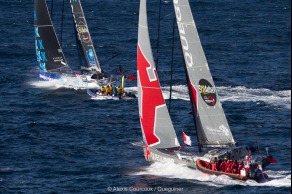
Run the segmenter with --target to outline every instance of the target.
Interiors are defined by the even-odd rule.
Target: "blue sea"
[[[77,90],[38,82],[34,70],[37,66],[35,53],[33,15],[34,7],[32,0],[0,0],[0,74],[0,194],[15,193],[46,193],[50,194],[77,193],[196,193],[200,194],[211,193],[258,193],[291,193],[291,4],[290,0],[243,0],[239,1],[221,0],[190,0],[194,17],[205,53],[224,109],[235,140],[241,145],[255,144],[263,148],[268,147],[269,151],[278,162],[267,167],[266,171],[270,178],[269,182],[261,184],[251,181],[239,182],[224,176],[209,176],[182,166],[170,164],[149,163],[145,161],[142,148],[131,146],[132,142],[143,141],[139,121],[137,100],[111,100],[93,99],[83,90]],[[99,60],[102,67],[113,74],[120,64],[132,75],[136,75],[136,52],[139,6],[139,0],[82,0],[83,8]],[[173,8],[172,1],[162,1],[158,53],[157,51],[159,8],[159,1],[149,0],[148,5],[149,27],[154,57],[159,59],[157,67],[160,80],[167,103],[169,96],[171,54],[172,48]],[[196,138],[187,88],[178,34],[176,29],[174,42],[173,89],[170,113],[179,138],[183,140],[179,131],[184,130],[196,145]],[[62,34],[62,45],[67,60],[74,72],[79,70],[71,9],[67,0],[64,9],[64,22]],[[53,12],[53,20],[57,34],[61,37],[62,1],[54,1]],[[137,91],[136,82],[127,81],[125,89]],[[47,3],[51,10],[51,0]]]

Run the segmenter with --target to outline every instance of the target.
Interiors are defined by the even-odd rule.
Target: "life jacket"
[[[212,169],[213,171],[217,171],[217,162],[215,162],[210,165],[212,165]]]
[[[225,172],[227,166],[227,162],[225,161],[223,161],[220,166],[221,171]]]
[[[111,92],[112,90],[113,92],[113,86],[109,86]]]
[[[228,161],[227,164],[227,166],[225,172],[230,173],[232,172],[232,163],[233,165],[232,161]]]
[[[107,90],[103,87],[99,90],[101,90],[101,92],[105,92]]]
[[[117,91],[120,95],[122,93],[122,89],[123,88],[119,87],[118,86]]]
[[[110,93],[110,87],[108,85],[106,88],[106,93]]]
[[[237,174],[238,173],[238,169],[239,165],[237,162],[238,161],[235,161],[232,167],[232,170],[234,174]]]

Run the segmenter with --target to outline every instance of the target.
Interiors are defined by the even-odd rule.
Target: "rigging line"
[[[62,48],[63,46],[63,42],[62,44],[63,40],[63,27],[64,13],[65,0],[63,0],[62,9],[62,14],[61,27],[61,31],[60,42]]]
[[[158,25],[158,29],[157,44],[157,48],[156,63],[156,71],[158,68],[158,64],[159,60],[158,62],[159,56],[159,49],[160,35],[160,27],[161,13],[161,8],[162,0],[160,0],[159,7],[159,12]]]
[[[53,17],[53,10],[54,0],[51,0],[51,21]]]
[[[174,55],[174,51],[175,35],[175,25],[176,19],[174,16],[173,21],[173,29],[172,36],[173,34],[172,45],[172,53],[171,58],[172,56],[171,61],[171,71],[170,86],[169,104],[169,113],[171,110],[172,94],[173,78],[173,71]]]

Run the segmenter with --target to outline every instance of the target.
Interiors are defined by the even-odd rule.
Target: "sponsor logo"
[[[88,43],[90,42],[90,38],[88,29],[84,23],[83,22],[79,22],[79,23],[76,27],[79,35],[79,39],[83,42]]]
[[[209,126],[206,126],[206,128],[210,134],[222,134],[222,132],[225,136],[229,137],[230,135],[230,133],[227,127],[223,125],[220,125],[218,130],[218,128],[213,128]]]
[[[86,51],[86,53],[88,60],[90,64],[90,66],[96,66],[96,62],[94,56],[93,50],[92,49],[88,49],[90,50]]]
[[[55,62],[62,62],[63,61],[63,57],[59,56],[61,57],[54,57],[53,60]]]
[[[161,156],[157,154],[153,153],[151,153],[150,156],[152,160],[164,163],[168,163],[169,162],[174,163],[174,159]]]
[[[207,105],[211,106],[215,106],[217,101],[216,89],[206,80],[205,79],[201,79],[199,82],[199,91],[201,95],[201,96]]]
[[[220,127],[219,125],[219,129],[227,136],[230,136],[230,132],[229,132],[228,128],[223,125],[221,125]]]
[[[39,77],[44,80],[51,81],[49,80],[54,80],[54,78],[51,78],[41,74],[39,74]]]
[[[185,36],[186,32],[185,31],[185,27],[183,23],[181,22],[182,20],[182,14],[180,9],[181,8],[175,5],[178,4],[178,0],[174,0],[175,11],[177,20],[177,23],[180,35],[181,43],[184,52],[184,56],[186,64],[190,69],[194,64],[192,55],[189,51],[189,46],[187,38]]]
[[[38,27],[35,27],[35,37],[38,38],[40,37],[38,30]]]
[[[46,64],[39,61],[37,62],[40,69],[44,71],[46,70],[45,65]]]

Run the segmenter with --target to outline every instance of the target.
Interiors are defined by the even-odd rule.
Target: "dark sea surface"
[[[142,148],[132,146],[131,142],[142,141],[138,112],[137,100],[95,100],[90,98],[85,91],[59,87],[49,87],[36,81],[37,76],[34,72],[36,65],[33,19],[33,0],[0,0],[0,86],[1,90],[0,105],[0,193],[107,193],[109,189],[120,189],[119,193],[129,193],[120,190],[139,189],[156,189],[156,193],[162,193],[161,189],[175,193],[291,193],[291,18],[291,0],[253,0],[232,1],[228,0],[191,0],[191,6],[206,56],[228,120],[235,139],[240,144],[257,144],[261,147],[269,147],[269,152],[280,162],[270,165],[266,169],[271,178],[270,182],[260,184],[250,181],[244,183],[232,180],[224,176],[208,176],[187,168],[170,164],[151,164],[145,161]],[[120,64],[131,74],[136,74],[136,53],[139,0],[82,0],[83,7],[101,66],[112,73]],[[181,140],[180,130],[184,129],[192,138],[195,143],[195,134],[186,84],[177,30],[175,31],[174,86],[171,114],[178,135]],[[172,40],[173,8],[172,1],[162,1],[158,73],[166,99],[168,95],[169,87]],[[63,37],[63,48],[67,61],[74,70],[78,71],[77,56],[71,11],[67,0],[65,6]],[[156,58],[157,33],[159,1],[150,0],[148,4],[149,24],[154,57]],[[61,32],[61,20],[62,0],[54,2],[53,22],[60,38]],[[126,82],[128,88],[136,90],[136,82]]]

